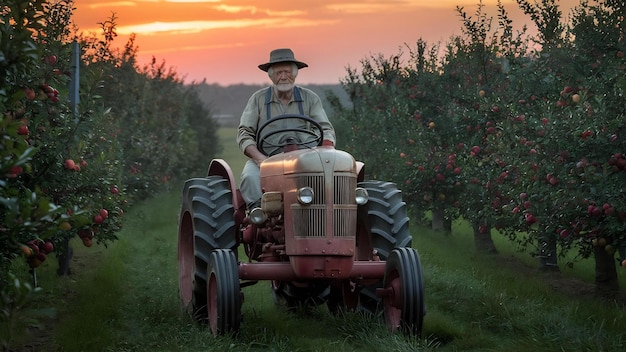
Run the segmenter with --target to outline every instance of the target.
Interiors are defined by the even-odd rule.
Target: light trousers
[[[247,209],[252,209],[261,205],[261,201],[262,193],[260,181],[260,167],[250,158],[245,164],[241,174],[240,189],[242,197],[246,204]]]

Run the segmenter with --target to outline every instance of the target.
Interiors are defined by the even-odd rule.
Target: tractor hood
[[[330,170],[337,172],[351,172],[356,173],[356,163],[353,157],[349,153],[329,147],[318,147],[310,149],[304,149],[275,155],[267,159],[262,163],[261,172],[261,177],[266,177],[304,173],[321,173]]]

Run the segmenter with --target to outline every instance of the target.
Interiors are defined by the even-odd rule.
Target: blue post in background
[[[70,64],[71,77],[69,91],[69,97],[70,105],[74,114],[75,119],[78,120],[79,89],[80,85],[80,60],[81,54],[79,45],[76,41],[72,43],[71,66]]]
[[[72,42],[72,50],[70,62],[70,74],[71,78],[69,84],[69,99],[70,107],[74,116],[75,123],[79,123],[79,112],[78,107],[79,103],[80,73],[80,60],[81,56],[80,47],[77,42]],[[61,276],[70,275],[70,262],[73,254],[73,250],[69,243],[69,238],[67,238],[63,241],[63,245],[60,249],[60,254],[58,258],[58,267],[57,274]]]

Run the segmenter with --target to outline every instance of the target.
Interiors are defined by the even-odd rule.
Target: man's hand
[[[268,158],[264,156],[262,157],[264,158],[255,159],[257,158],[253,159],[252,159],[257,165],[261,165],[259,164],[266,159]]]
[[[258,165],[268,157],[266,156],[259,151],[254,145],[249,145],[251,146],[246,147],[244,154],[250,158],[252,160]]]

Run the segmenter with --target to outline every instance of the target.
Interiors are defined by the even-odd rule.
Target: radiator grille
[[[300,237],[325,237],[326,219],[325,193],[323,176],[314,176],[306,175],[297,177],[297,187],[312,187],[315,193],[315,199],[312,205],[304,207],[298,204],[292,205],[292,211],[294,223],[295,236]],[[335,175],[333,178],[334,183],[333,206],[333,229],[335,237],[348,237],[355,236],[356,228],[357,207],[354,203],[356,182],[356,177],[353,175]]]
[[[356,205],[351,205],[340,208],[336,206],[334,210],[334,222],[333,226],[335,237],[348,237],[355,236],[357,215],[357,209]]]
[[[302,207],[298,205],[293,211],[294,220],[295,234],[298,237],[325,237],[325,228],[326,218],[325,207]]]
[[[334,204],[351,204],[354,202],[355,196],[356,179],[350,176],[346,176],[336,175],[334,178],[335,185],[334,190]]]

